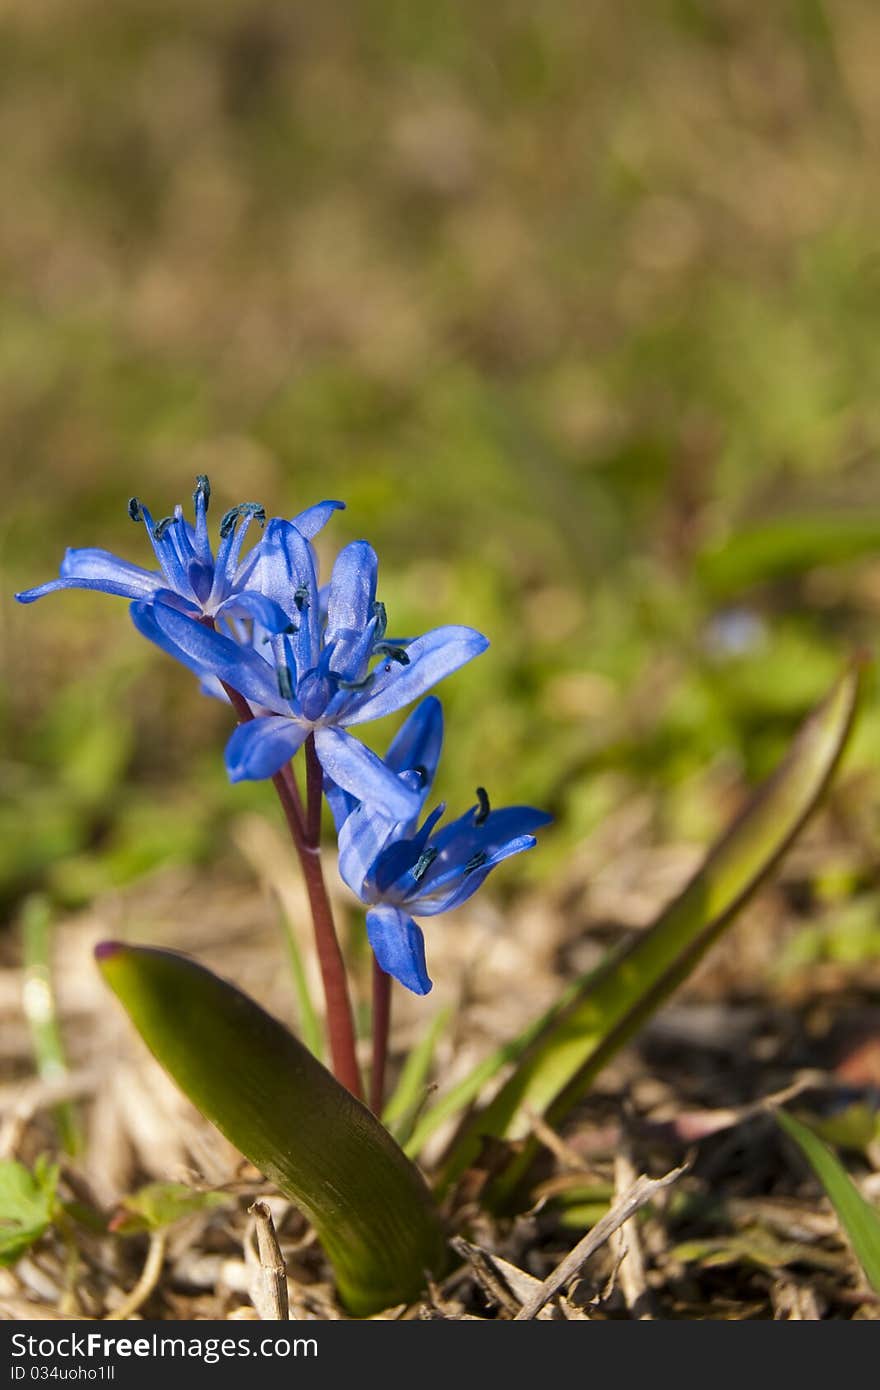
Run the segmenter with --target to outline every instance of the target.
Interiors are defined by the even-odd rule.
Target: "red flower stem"
[[[320,857],[320,809],[321,773],[311,735],[306,746],[307,763],[310,751],[317,768],[317,774],[308,766],[309,805],[305,814],[295,777],[289,765],[273,776],[272,781],[282,807],[300,863],[312,913],[317,953],[325,997],[327,1030],[334,1074],[358,1099],[363,1099],[363,1088],[356,1056],[355,1031],[344,961],[335,928]],[[241,723],[246,722],[254,717],[247,700],[224,682],[224,688]],[[312,789],[317,779],[317,812],[312,808]]]
[[[307,775],[307,809],[302,847],[297,847],[312,911],[316,943],[326,999],[328,1025],[335,1076],[359,1098],[363,1097],[362,1081],[357,1063],[355,1029],[344,961],[337,934],[324,878],[320,850],[321,802],[323,792],[323,773],[315,751],[314,738],[311,734],[305,744]]]
[[[373,1036],[372,1063],[370,1082],[370,1107],[377,1116],[381,1117],[384,1099],[384,1089],[391,1011],[391,996],[392,978],[379,965],[374,956],[373,963],[373,996],[372,1019]]]
[[[322,800],[323,794],[323,771],[316,752],[314,735],[310,734],[305,744],[307,805],[306,831],[309,843],[316,846],[320,844]]]

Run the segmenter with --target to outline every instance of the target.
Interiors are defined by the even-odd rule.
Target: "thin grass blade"
[[[875,1292],[880,1293],[880,1212],[863,1197],[831,1149],[806,1126],[786,1112],[778,1111],[776,1118],[781,1127],[798,1146],[824,1188],[868,1280]]]
[[[34,894],[25,900],[22,917],[23,1010],[29,1027],[37,1072],[42,1081],[55,1084],[69,1073],[58,1014],[51,960],[51,948],[53,924],[49,901],[44,895]],[[81,1129],[75,1107],[70,1101],[62,1101],[52,1111],[63,1148],[70,1155],[76,1155],[81,1147]]]
[[[394,1091],[384,1108],[383,1121],[402,1145],[411,1132],[419,1111],[423,1104],[437,1044],[452,1015],[451,1007],[446,1007],[436,1013],[417,1044],[409,1053]]]

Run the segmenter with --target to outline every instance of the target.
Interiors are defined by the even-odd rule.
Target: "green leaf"
[[[404,1147],[410,1157],[416,1158],[429,1139],[443,1123],[461,1113],[480,1093],[485,1085],[493,1079],[505,1065],[517,1062],[541,1031],[556,1016],[558,1005],[537,1019],[517,1037],[500,1046],[485,1058],[451,1090],[446,1093],[421,1117]],[[573,996],[575,991],[571,988],[564,997],[564,1001]]]
[[[864,1199],[835,1155],[812,1131],[789,1114],[781,1111],[775,1116],[781,1127],[798,1145],[825,1189],[868,1280],[875,1292],[880,1293],[880,1212]]]
[[[286,910],[283,900],[279,897],[279,909],[297,1005],[299,1028],[306,1046],[320,1060],[324,1059],[324,1040],[321,1022],[310,993],[304,962],[295,931]]]
[[[809,1246],[793,1241],[782,1240],[772,1233],[757,1225],[725,1236],[691,1240],[674,1246],[670,1253],[673,1259],[688,1264],[700,1264],[706,1269],[741,1264],[774,1271],[796,1264],[805,1264],[837,1273],[841,1272],[841,1254],[835,1255],[818,1246]]]
[[[834,1149],[852,1150],[867,1155],[872,1146],[880,1141],[880,1108],[876,1105],[859,1099],[830,1115],[817,1115],[810,1111],[802,1112],[804,1121],[819,1138]]]
[[[9,1265],[19,1259],[52,1223],[56,1208],[56,1192],[59,1170],[42,1155],[37,1161],[32,1172],[16,1161],[0,1161],[0,1265]]]
[[[223,1134],[309,1216],[333,1265],[342,1301],[353,1314],[365,1315],[419,1296],[427,1271],[441,1272],[446,1251],[440,1221],[424,1179],[372,1113],[349,1093],[293,1035],[243,993],[185,957],[169,951],[104,942],[95,953],[105,979],[118,996],[150,1049],[193,1103]]]
[[[774,518],[772,522],[740,529],[722,544],[706,550],[697,558],[697,573],[708,589],[718,597],[736,596],[750,585],[775,580],[787,575],[803,573],[819,565],[851,564],[858,555],[876,553],[880,544],[880,522],[871,515],[848,514]]]
[[[111,1229],[120,1234],[165,1229],[190,1216],[212,1208],[230,1204],[235,1200],[229,1194],[213,1191],[199,1191],[180,1183],[168,1182],[154,1182],[123,1198],[119,1210],[111,1222]]]
[[[718,842],[687,887],[650,928],[574,986],[541,1029],[493,1100],[462,1127],[448,1157],[443,1182],[452,1181],[477,1158],[483,1136],[521,1138],[530,1132],[529,1111],[545,1113],[550,1123],[557,1123],[582,1095],[600,1069],[689,974],[786,850],[825,790],[841,755],[854,718],[860,687],[860,664],[853,664],[800,730],[784,762],[756,794],[724,837]],[[510,1192],[530,1165],[536,1147],[531,1140],[494,1186],[498,1201]]]
[[[46,1082],[56,1082],[68,1072],[58,1013],[51,963],[52,918],[49,901],[44,894],[33,894],[24,901],[22,915],[22,960],[24,975],[23,1010],[28,1023],[38,1074]],[[76,1154],[81,1146],[81,1134],[76,1110],[70,1102],[61,1102],[53,1111],[62,1144],[68,1154]]]
[[[452,1014],[452,1007],[446,1007],[436,1013],[417,1044],[408,1055],[393,1095],[389,1099],[383,1112],[383,1121],[402,1144],[411,1131],[425,1098],[427,1085],[437,1043]]]

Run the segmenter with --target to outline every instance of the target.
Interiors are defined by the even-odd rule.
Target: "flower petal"
[[[387,765],[396,772],[419,769],[424,772],[424,789],[427,794],[434,779],[442,748],[443,736],[443,716],[442,705],[437,697],[429,696],[419,704],[406,720],[391,743],[385,760]]]
[[[374,813],[369,806],[355,803],[355,807],[338,828],[339,873],[343,880],[354,893],[365,901],[365,885],[375,861],[386,846],[393,841],[398,832],[399,823]],[[341,794],[338,787],[335,793]]]
[[[161,586],[152,596],[151,601],[153,605],[160,604],[170,607],[200,621],[203,615],[201,607],[180,595],[175,591]]]
[[[456,820],[446,824],[432,841],[439,852],[427,881],[434,881],[452,863],[464,864],[479,852],[490,858],[507,843],[523,835],[530,835],[536,830],[550,823],[553,818],[547,813],[529,806],[511,806],[492,811],[481,821],[475,820],[476,807],[472,807]]]
[[[381,968],[411,991],[419,995],[424,995],[431,991],[432,984],[426,968],[424,937],[422,931],[408,914],[394,906],[383,905],[371,909],[366,916],[367,934],[377,961]]]
[[[217,699],[228,705],[230,704],[229,698],[220,681],[214,675],[206,675],[200,678],[200,684],[201,692],[207,697]]]
[[[209,598],[213,587],[213,580],[214,574],[213,565],[205,565],[194,558],[188,565],[187,569],[188,581],[197,600],[200,611]]]
[[[437,853],[419,886],[418,896],[410,895],[410,901],[417,903],[419,914],[432,915],[449,910],[469,898],[484,880],[490,870],[505,859],[531,848],[536,844],[533,832],[550,821],[551,817],[542,811],[526,806],[513,806],[491,812],[482,820],[476,820],[477,807],[472,807],[455,821],[443,827],[431,842]]]
[[[374,804],[381,809],[382,815],[392,821],[407,821],[419,811],[419,794],[409,789],[376,755],[355,739],[340,729],[322,726],[315,731],[315,743],[317,754],[325,771],[339,786],[367,804]]]
[[[154,604],[153,609],[155,624],[172,645],[165,648],[199,673],[210,672],[257,704],[280,713],[287,709],[286,703],[279,693],[274,669],[252,649],[240,646],[229,638],[163,604]],[[132,610],[146,606],[134,605]]]
[[[290,625],[290,619],[277,602],[262,594],[249,589],[229,596],[215,611],[214,618],[228,615],[243,616],[256,620],[267,633],[277,634],[286,631]]]
[[[323,780],[323,790],[332,814],[338,836],[343,826],[360,804],[355,797],[338,786],[330,777],[325,774]]]
[[[355,628],[338,630],[331,641],[324,648],[327,658],[327,669],[342,681],[354,684],[362,682],[367,676],[376,638],[377,618],[373,617],[361,630]]]
[[[157,525],[148,509],[140,503],[139,517],[147,532],[152,547],[169,587],[181,595],[190,599],[194,598],[189,581],[186,567],[182,562],[179,550],[175,543],[174,532],[179,523],[177,519],[165,519],[165,524]]]
[[[492,869],[505,859],[535,847],[537,842],[533,835],[523,835],[507,842],[489,855],[486,860],[471,869],[461,863],[449,867],[439,879],[433,879],[416,898],[412,899],[413,905],[420,915],[430,916],[451,910],[469,899],[481,885]]]
[[[331,575],[325,643],[329,645],[345,633],[360,634],[374,616],[378,561],[374,550],[366,541],[360,540],[348,544],[338,555]]]
[[[124,560],[102,548],[67,548],[59,572],[61,578],[83,578],[123,582],[139,588],[141,596],[146,597],[154,591],[162,581],[158,573]]]
[[[255,563],[254,556],[259,550],[259,543],[239,566],[240,553],[253,520],[257,520],[261,528],[265,523],[265,511],[258,503],[244,503],[228,511],[221,520],[220,539],[214,566],[214,578],[209,601],[211,605],[218,605],[237,587],[242,588]]]
[[[450,624],[436,629],[417,639],[405,649],[409,664],[404,665],[389,658],[377,667],[374,681],[362,692],[350,692],[346,706],[340,711],[339,722],[347,726],[360,724],[396,711],[422,695],[432,686],[486,650],[489,640],[474,629]]]
[[[375,884],[375,869],[384,851],[395,842],[405,842],[413,850],[398,872],[403,872],[417,861],[443,808],[438,808],[416,833],[417,813],[403,821],[390,820],[381,805],[362,805],[327,779],[325,787],[337,827],[341,874],[347,884],[361,897],[364,886],[369,891]],[[442,737],[442,709],[438,700],[429,696],[408,719],[395,738],[385,764],[418,799],[419,813],[428,794],[439,754]]]
[[[206,667],[183,650],[159,627],[156,618],[156,611],[163,605],[143,602],[133,602],[130,606],[131,618],[137,630],[143,635],[198,676],[203,683],[212,675]]]
[[[149,599],[165,583],[162,576],[120,559],[105,550],[93,548],[67,549],[59,571],[59,578],[32,589],[15,594],[19,602],[30,603],[50,592],[76,588],[95,590],[133,599]]]
[[[339,501],[325,500],[308,508],[291,519],[291,524],[308,540],[312,540],[323,528],[336,510],[344,510],[346,503]]]
[[[178,504],[174,507],[173,524],[169,526],[167,534],[171,539],[179,561],[185,572],[189,573],[190,566],[199,563],[195,548],[195,533],[192,527],[183,516],[182,505]]]
[[[434,826],[445,810],[445,806],[442,802],[430,815],[417,833],[408,835],[409,825],[399,823],[391,840],[373,862],[366,887],[374,900],[387,897],[392,889],[396,901],[401,902],[412,896],[417,896],[421,877],[416,871]]]
[[[225,757],[227,769],[231,781],[258,780],[271,777],[281,769],[297,751],[308,736],[308,727],[297,723],[288,717],[275,715],[257,718],[239,725],[233,732],[226,746]]]
[[[208,478],[204,475],[198,475],[193,496],[196,519],[195,527],[192,533],[191,540],[194,552],[201,564],[213,573],[213,556],[207,528],[207,512],[210,500],[211,490]]]
[[[259,545],[259,560],[249,579],[249,588],[256,588],[279,607],[297,627],[292,643],[298,679],[317,665],[320,645],[320,618],[314,555],[311,545],[291,523],[276,518],[269,522]]]

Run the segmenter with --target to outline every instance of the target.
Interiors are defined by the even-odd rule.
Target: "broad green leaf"
[[[56,1192],[59,1169],[42,1156],[37,1161],[32,1172],[16,1161],[0,1161],[0,1265],[9,1265],[18,1260],[52,1223],[56,1209]]]
[[[111,1229],[120,1234],[130,1234],[143,1231],[163,1229],[199,1212],[225,1205],[229,1206],[235,1200],[230,1195],[215,1191],[199,1191],[180,1183],[168,1182],[152,1182],[122,1199],[120,1209],[111,1221]]]
[[[578,983],[537,1034],[494,1099],[464,1125],[449,1154],[444,1175],[445,1183],[457,1177],[478,1155],[483,1136],[522,1138],[530,1129],[529,1112],[543,1113],[555,1124],[582,1095],[599,1070],[689,974],[788,847],[829,783],[852,725],[860,687],[860,666],[854,663],[801,728],[784,762],[759,790],[726,835],[719,841],[689,884],[652,927]],[[531,1162],[535,1145],[529,1142],[494,1187],[499,1200],[516,1185]]]
[[[445,1249],[440,1221],[424,1179],[372,1113],[349,1093],[297,1039],[246,995],[185,957],[161,950],[105,942],[96,952],[100,968],[153,1053],[195,1105],[245,1155],[309,1216],[333,1265],[342,1301],[351,1312],[362,1316],[417,1297],[424,1285],[426,1272],[443,1269]]]
[[[865,1200],[833,1152],[807,1127],[794,1118],[791,1114],[779,1111],[776,1117],[783,1130],[797,1143],[822,1184],[851,1243],[857,1257],[872,1288],[880,1294],[880,1211]]]

